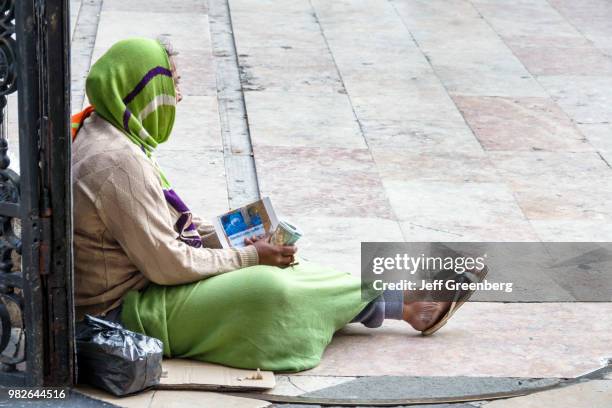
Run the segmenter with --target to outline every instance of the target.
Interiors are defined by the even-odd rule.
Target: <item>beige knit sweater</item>
[[[203,248],[194,248],[180,241],[174,227],[178,214],[165,200],[157,170],[141,150],[117,129],[94,113],[85,122],[73,144],[72,156],[74,208],[75,297],[78,321],[86,314],[103,314],[119,305],[123,296],[130,290],[144,288],[150,281],[162,285],[175,285],[189,283],[222,273],[257,264],[258,260],[256,248],[252,246],[240,249],[221,249],[213,227],[196,218],[195,222],[205,244]]]

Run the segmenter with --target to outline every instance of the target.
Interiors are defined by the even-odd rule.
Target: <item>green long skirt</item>
[[[123,300],[122,320],[126,328],[163,340],[165,356],[188,358],[242,368],[257,368],[276,371],[300,371],[314,367],[319,363],[325,347],[329,344],[334,333],[353,319],[379,292],[361,293],[361,280],[348,274],[301,260],[299,265],[283,269],[266,266],[249,267],[189,284],[174,286],[162,286],[151,284],[142,291],[130,291]]]

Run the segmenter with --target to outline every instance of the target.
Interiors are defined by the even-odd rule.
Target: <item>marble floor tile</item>
[[[596,220],[609,223],[612,218],[612,178],[612,171],[596,152],[588,153],[518,152],[491,152],[490,157],[502,176],[509,184],[526,216],[531,220]]]
[[[18,121],[19,117],[18,112],[18,94],[14,93],[7,96],[7,104],[4,111],[4,119],[7,125],[7,131],[9,147],[11,152],[18,155],[19,142],[18,125]]]
[[[485,96],[519,97],[544,97],[548,96],[539,84],[529,73],[515,56],[507,49],[499,49],[493,52],[480,51],[424,50],[436,73],[450,94],[455,94]]]
[[[475,50],[493,52],[506,49],[504,43],[471,3],[467,1],[444,2],[440,1],[393,1],[393,5],[405,25],[421,49],[427,53],[435,51],[471,51]]]
[[[612,242],[612,222],[609,220],[588,220],[590,219],[580,220],[570,219],[568,220],[531,220],[530,222],[539,239],[546,242]]]
[[[509,221],[501,225],[499,224],[495,225],[467,224],[460,221],[446,225],[440,223],[434,224],[417,220],[412,221],[401,221],[400,225],[406,241],[419,242],[528,242],[537,241],[539,238],[533,229],[531,225],[520,221]]]
[[[411,73],[417,73],[431,68],[423,54],[416,44],[409,38],[408,33],[405,31],[401,33],[403,41],[396,43],[391,42],[379,44],[375,38],[370,42],[360,43],[356,45],[344,38],[328,38],[329,43],[334,59],[338,65],[343,66],[355,65],[372,66],[383,69],[389,65],[398,65],[401,67],[396,69],[404,69]],[[368,40],[365,35],[360,40]],[[376,36],[370,35],[370,39]]]
[[[579,124],[577,127],[595,149],[600,152],[608,153],[612,153],[612,124],[606,124]]]
[[[465,153],[482,151],[482,148],[467,125],[458,124],[443,120],[430,119],[426,120],[406,118],[402,119],[372,119],[364,116],[360,120],[364,133],[370,147],[409,149],[416,153],[426,152],[431,153],[440,151],[445,153],[454,152]]]
[[[571,0],[551,0],[548,2],[566,16],[567,19],[573,16],[581,18],[585,18],[589,16],[592,18],[596,18],[600,16],[604,17],[607,15],[612,15],[612,5],[606,0],[585,0],[579,3],[577,3]]]
[[[443,87],[438,84],[423,84],[415,81],[411,85],[412,89],[410,93],[404,94],[389,94],[355,95],[350,98],[359,119],[365,121],[376,120],[403,121],[401,120],[426,122],[433,121],[445,121],[452,127],[465,126],[465,122],[461,114]]]
[[[342,1],[330,2],[317,0],[313,2],[314,8],[329,45],[339,66],[346,67],[356,62],[371,65],[377,62],[380,69],[389,65],[409,61],[412,66],[404,66],[405,71],[412,73],[427,69],[428,64],[395,8],[391,3],[377,0],[356,1]]]
[[[572,48],[566,47],[533,47],[511,46],[515,54],[531,74],[536,76],[547,75],[586,75],[597,76],[612,75],[612,58],[606,55],[599,50],[593,47]]]
[[[611,34],[607,33],[608,34],[597,34],[589,35],[589,39],[593,45],[602,50],[611,48],[612,47],[612,43]]]
[[[538,82],[544,87],[554,100],[575,122],[583,124],[594,123],[604,123],[612,122],[612,110],[609,109],[612,102],[612,76],[542,76],[538,77]]]
[[[245,97],[252,142],[254,146],[297,146],[365,148],[365,142],[353,113],[349,98],[344,94],[333,93],[325,94],[307,94],[295,92],[279,92],[267,91],[246,92]]]
[[[491,97],[476,97],[455,95],[453,99],[467,122],[485,150],[534,151],[591,151],[592,147],[567,116],[559,107],[548,98],[513,98]]]
[[[391,5],[387,2],[378,0],[354,1],[313,1],[313,8],[319,22],[324,35],[338,65],[346,65],[341,62],[348,58],[353,61],[364,56],[371,61],[374,53],[383,64],[393,64],[396,58],[386,56],[390,55],[398,57],[410,52],[419,56],[418,48]],[[415,67],[410,70],[414,71]]]
[[[585,3],[585,8],[576,8],[575,5],[558,7],[559,2],[553,3],[560,13],[572,24],[594,45],[599,48],[604,47],[610,44],[610,39],[608,38],[612,32],[612,28],[609,23],[612,13],[612,9],[607,5],[600,4],[596,5]]]
[[[238,53],[247,52],[252,48],[261,47],[302,48],[311,48],[320,49],[325,47],[326,45],[319,26],[315,18],[311,12],[298,12],[284,13],[279,11],[261,12],[257,14],[257,19],[254,21],[251,7],[237,7],[232,9],[232,22]]]
[[[376,3],[381,7],[365,9],[357,3],[349,2],[340,2],[321,4],[324,2],[314,2],[315,8],[314,8],[317,18],[324,30],[343,30],[353,26],[358,33],[370,32],[374,36],[387,36],[391,34],[406,34],[401,21],[391,7],[386,6],[384,2],[377,0]],[[337,8],[338,5],[344,5],[340,8]],[[331,5],[331,10],[327,7]]]
[[[361,272],[361,242],[400,242],[404,240],[398,223],[393,220],[369,217],[360,218],[347,216],[346,217],[302,216],[298,214],[289,219],[301,228],[304,234],[298,243],[299,256],[307,260],[334,267],[338,270],[347,272],[359,277]]]
[[[612,26],[610,22],[612,18],[612,5],[608,2],[604,0],[587,0],[580,2],[576,2],[565,0],[551,0],[550,4],[561,14],[594,45],[599,48],[609,47],[612,43],[610,36],[612,35]]]
[[[540,47],[545,49],[550,48],[552,49],[557,48],[588,48],[593,46],[593,43],[579,33],[576,35],[561,36],[555,35],[540,35],[536,36],[526,35],[516,35],[505,37],[503,39],[505,44],[512,49],[519,48],[528,48],[532,47],[536,48]]]
[[[462,19],[452,23],[445,21],[435,20],[431,23],[431,27],[426,27],[410,28],[410,32],[421,50],[429,55],[435,53],[440,54],[444,52],[455,52],[455,54],[466,52],[472,52],[477,51],[483,53],[491,53],[506,52],[506,47],[504,43],[494,31],[480,19],[471,20],[469,19]]]
[[[518,205],[511,190],[506,184],[498,183],[437,182],[416,180],[412,181],[396,181],[382,179],[390,202],[398,219],[402,222],[403,235],[411,240],[421,240],[434,237],[457,241],[532,241],[536,237],[528,221]]]
[[[488,156],[504,177],[507,177],[513,187],[519,188],[535,182],[546,184],[565,184],[574,185],[589,179],[594,182],[607,177],[612,170],[607,166],[595,152],[568,153],[560,152],[490,152]]]
[[[177,105],[176,111],[176,115],[171,137],[160,148],[167,150],[179,151],[196,151],[205,148],[214,148],[219,150],[223,148],[219,120],[219,116],[217,100],[216,96],[184,96],[183,100]]]
[[[175,56],[176,60],[177,71],[180,76],[180,88],[183,95],[204,96],[217,96],[216,71],[216,67],[210,49],[197,50],[189,49],[181,49],[177,48],[179,55]]]
[[[465,153],[440,151],[436,152],[419,152],[409,148],[385,147],[370,147],[371,151],[380,175],[381,179],[393,181],[412,180],[458,182],[473,182],[478,183],[497,182],[502,181],[496,169],[484,152],[477,150]]]
[[[395,219],[368,149],[354,149],[299,147],[278,147],[266,146],[255,148],[255,159],[261,195],[270,197],[278,213],[288,217],[301,216],[311,216],[354,217]]]
[[[414,221],[400,221],[401,228],[405,241],[410,242],[471,242],[500,241],[492,235],[489,232],[480,230],[473,227],[465,231],[458,231],[444,226],[432,225],[425,220],[421,221],[416,220]],[[513,237],[512,241],[517,241],[521,239],[526,240],[532,239],[530,234],[529,236]]]
[[[71,38],[73,37],[73,33],[74,33],[78,18],[79,11],[81,6],[81,1],[79,0],[70,0],[69,4],[70,14],[69,13],[70,19],[70,32]]]
[[[612,46],[612,41],[611,37],[612,33],[612,29],[609,24],[612,13],[609,12],[600,16],[593,14],[585,17],[571,16],[568,19],[583,35],[589,42],[589,45],[593,45],[597,48],[602,49],[608,48]]]
[[[349,52],[335,52],[334,56],[346,90],[351,97],[368,97],[374,95],[379,96],[393,94],[399,94],[403,96],[413,95],[424,88],[441,88],[441,84],[435,73],[419,50],[414,50],[409,54],[402,54],[392,57],[373,53],[368,58],[363,54],[359,55]]]
[[[123,0],[104,0],[103,5],[103,10],[141,12],[145,10],[148,12],[155,12],[168,13],[170,9],[174,13],[194,13],[206,14],[208,11],[206,2],[203,2],[199,0],[189,0],[173,1],[170,5],[168,0],[131,0],[127,1]]]
[[[208,18],[204,13],[168,13],[144,11],[139,12],[106,10],[101,13],[95,47],[108,48],[116,42],[131,37],[142,37],[155,38],[163,36],[169,39],[178,51],[210,49]]]
[[[327,349],[319,366],[300,375],[339,375],[358,376],[379,375],[434,376],[557,377],[575,377],[600,368],[603,358],[610,357],[610,334],[612,330],[612,303],[548,303],[536,304],[471,302],[463,306],[445,327],[431,337],[423,337],[402,321],[387,321],[379,329],[368,329],[358,324],[353,324],[337,333]],[[370,348],[373,343],[377,346],[376,358],[363,359],[363,350]],[[585,335],[584,316],[590,316],[588,335]]]
[[[407,1],[392,0],[392,3],[409,28],[431,27],[434,23],[442,26],[444,21],[450,25],[455,26],[463,21],[470,20],[475,20],[480,18],[478,12],[469,1],[463,0],[450,2],[439,0],[427,0]]]
[[[250,11],[255,14],[272,13],[286,13],[290,14],[295,13],[307,13],[311,11],[311,6],[309,0],[259,0],[255,1],[251,0],[229,0],[230,11],[233,13]]]
[[[439,86],[432,87],[415,84],[413,92],[406,94],[371,95],[362,97],[351,97],[352,103],[369,145],[373,147],[390,147],[411,149],[415,152],[434,151],[482,151],[481,147],[453,102],[443,88]]]
[[[355,50],[359,54],[377,49],[389,52],[395,52],[399,53],[404,52],[406,48],[416,48],[417,46],[407,30],[403,26],[383,27],[378,27],[374,29],[368,26],[348,26],[326,24],[322,25],[323,33],[332,51],[337,52],[351,48]]]
[[[91,65],[97,61],[108,49],[110,47],[104,46],[95,46],[92,52],[91,61]]]
[[[363,0],[351,1],[341,0],[334,2],[328,2],[324,0],[313,0],[312,3],[320,21],[325,24],[341,26],[346,26],[355,25],[356,27],[365,25],[374,26],[379,25],[387,29],[392,29],[401,23],[394,9],[387,1],[373,0]]]
[[[477,10],[506,43],[525,46],[556,46],[561,47],[589,45],[581,33],[574,27],[553,7],[545,0],[517,1],[504,1],[476,0],[472,2]]]
[[[306,93],[341,93],[345,91],[333,59],[327,48],[316,49],[312,48],[268,48],[258,47],[242,52],[238,55],[240,63],[243,91],[258,91],[262,90],[299,92]]]
[[[221,150],[196,150],[192,151],[164,149],[162,144],[156,152],[156,159],[174,189],[193,212],[202,218],[209,221],[214,217],[228,211],[228,197],[223,154]],[[176,160],[179,155],[181,160]]]
[[[477,94],[480,95],[541,96],[542,92],[525,69],[516,59],[497,34],[468,2],[456,2],[445,11],[440,9],[448,7],[446,2],[434,2],[426,5],[422,2],[396,3],[396,7],[419,46],[426,55],[439,77],[450,92]],[[429,17],[419,17],[419,10],[426,13]]]

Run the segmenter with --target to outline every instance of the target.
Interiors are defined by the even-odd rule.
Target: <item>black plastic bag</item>
[[[76,337],[78,372],[78,382],[92,385],[103,389],[117,396],[121,396],[134,393],[159,383],[162,367],[163,344],[160,340],[127,330],[118,324],[88,315],[86,315],[85,320],[76,326]]]

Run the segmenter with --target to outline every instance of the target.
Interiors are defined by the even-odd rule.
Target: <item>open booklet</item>
[[[266,235],[270,235],[270,241],[278,245],[293,245],[302,235],[301,230],[285,221],[279,221],[269,198],[266,197],[259,200],[216,217],[213,222],[217,235],[221,243],[224,248],[237,247],[245,247],[244,239],[250,237],[255,236]]]

